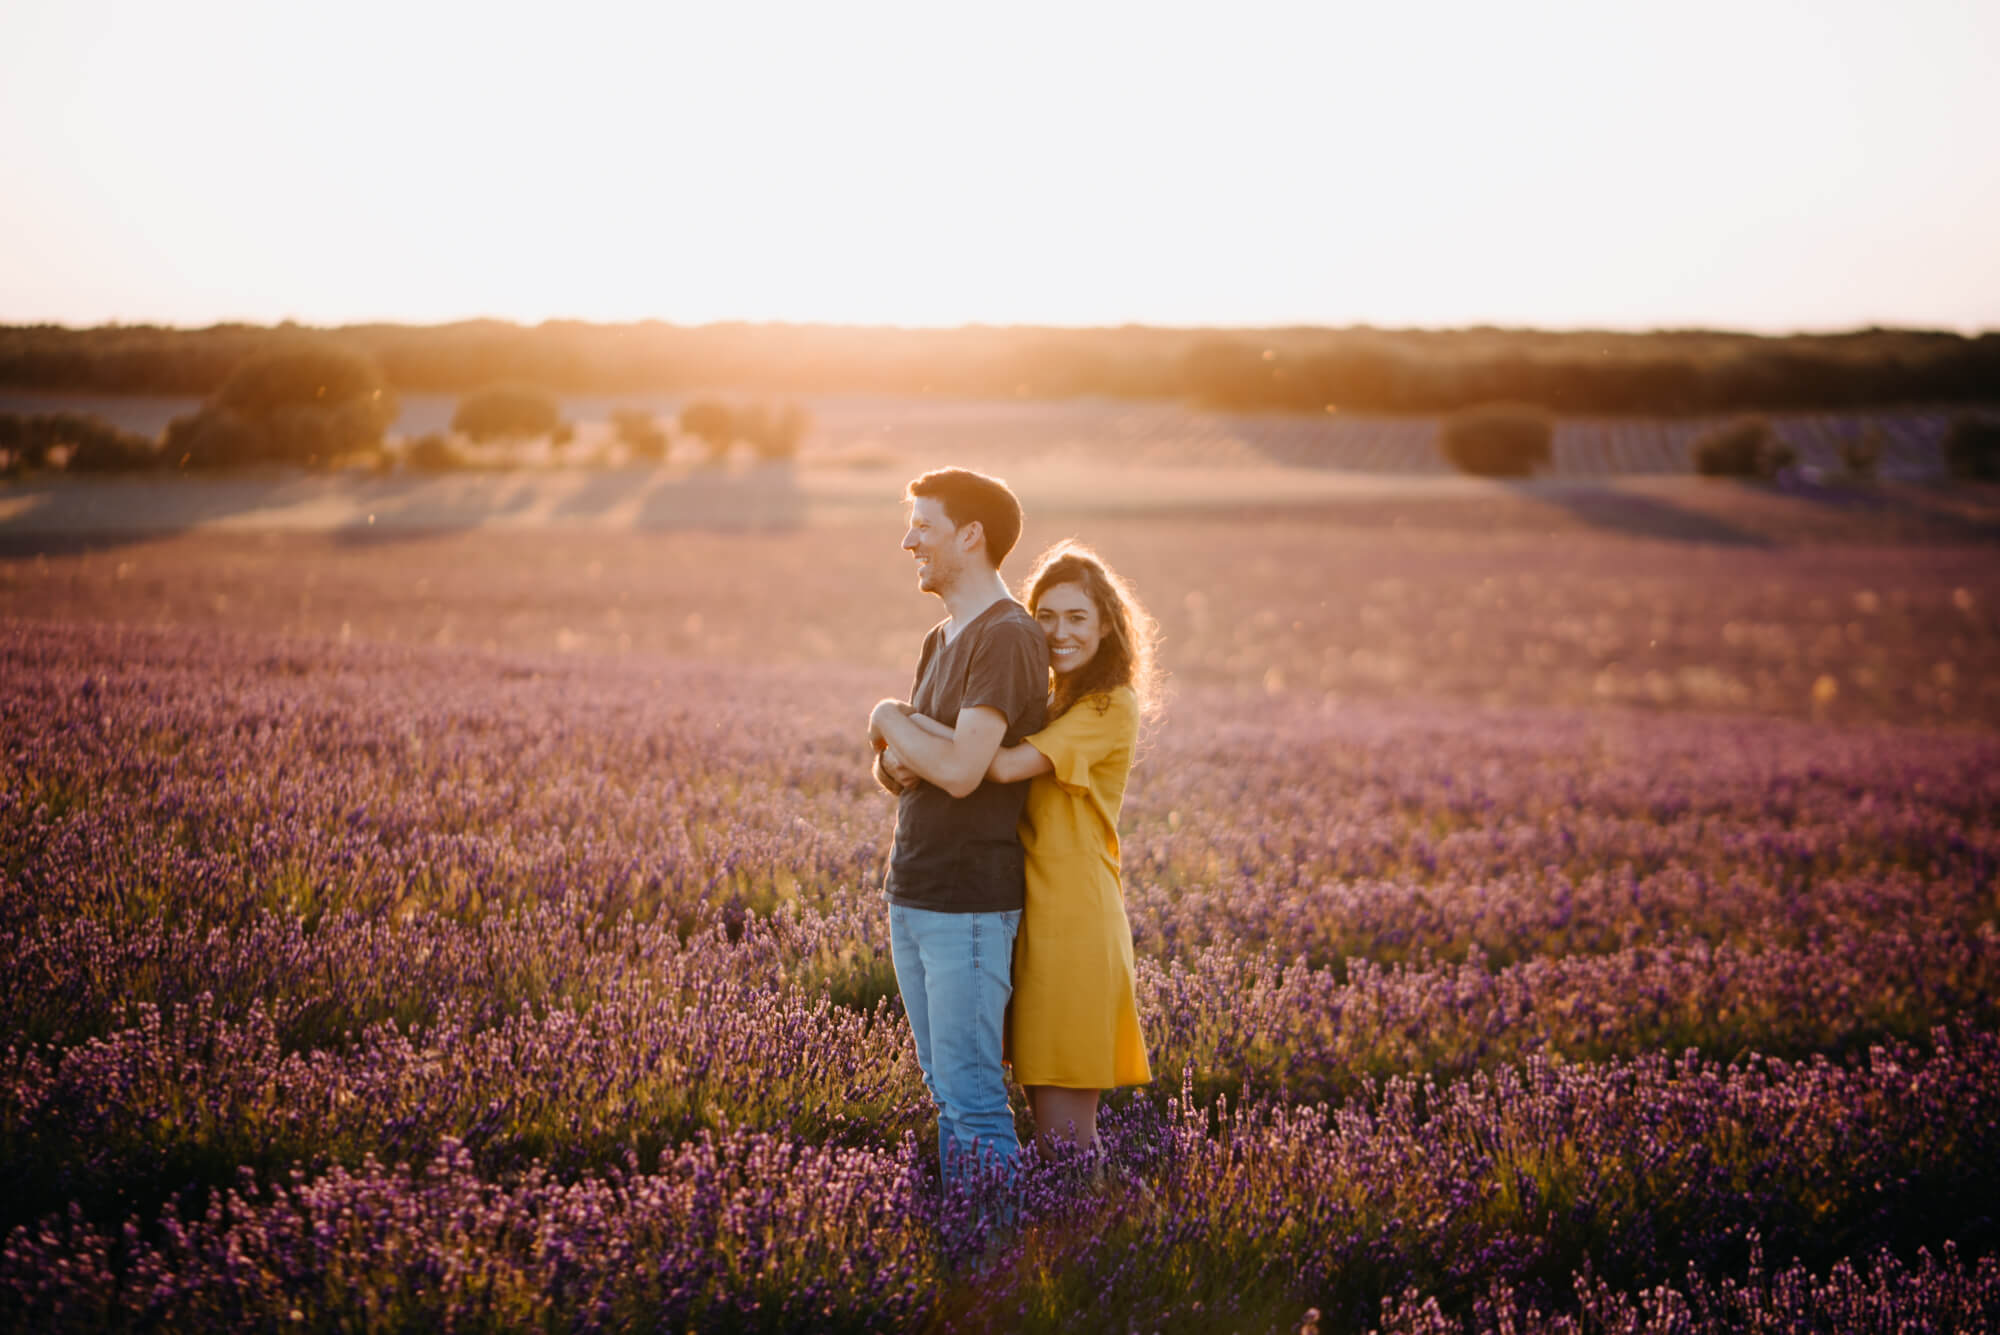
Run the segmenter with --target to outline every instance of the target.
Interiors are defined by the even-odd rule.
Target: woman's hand
[[[919,776],[910,768],[906,759],[894,745],[889,745],[882,752],[881,759],[884,772],[905,791],[915,786],[919,781]]]

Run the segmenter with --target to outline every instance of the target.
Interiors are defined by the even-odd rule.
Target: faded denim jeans
[[[1020,1149],[1002,1070],[1002,1032],[1011,986],[1012,951],[1022,912],[944,913],[890,904],[892,958],[926,1086],[939,1109],[940,1164],[947,1187],[956,1179],[968,1155],[988,1163],[1013,1157]]]

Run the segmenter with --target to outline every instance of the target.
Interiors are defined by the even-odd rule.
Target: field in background
[[[1175,403],[1096,398],[1046,401],[819,395],[797,400],[813,415],[813,429],[801,446],[804,461],[879,460],[894,468],[946,460],[998,471],[1046,462],[1214,468],[1274,466],[1387,475],[1441,476],[1452,472],[1435,447],[1437,418],[1339,413],[1312,415],[1207,411]],[[1558,420],[1548,477],[1584,479],[1691,472],[1688,443],[1724,417],[1569,417]],[[1940,444],[1954,413],[1945,409],[1770,414],[1778,436],[1798,450],[1801,464],[1835,474],[1841,444],[1877,430],[1884,444],[1880,475],[1890,479],[1927,480],[1944,476]],[[201,401],[193,397],[88,395],[0,389],[0,413],[86,412],[147,436],[157,435],[174,416],[192,413]],[[562,413],[580,426],[576,454],[608,443],[613,411],[638,408],[671,419],[685,400],[677,395],[563,396]],[[449,395],[405,393],[395,433],[409,437],[448,430],[458,399]]]
[[[1018,557],[1065,535],[1090,539],[1147,591],[1164,628],[1166,663],[1180,681],[1261,694],[1295,693],[1312,706],[1385,696],[1563,708],[1617,705],[1952,726],[2000,724],[2000,681],[1985,666],[2000,659],[2000,575],[1990,545],[1890,540],[1877,516],[1751,494],[1740,510],[1696,511],[1642,493],[1386,498],[1343,506],[1053,514],[1031,519]],[[325,533],[189,532],[116,540],[15,538],[17,555],[0,561],[0,614],[28,623],[88,621],[335,641],[380,641],[482,651],[856,665],[906,671],[936,604],[913,590],[897,506],[877,494],[836,523],[763,532],[597,530],[564,526],[427,530],[374,524]]]

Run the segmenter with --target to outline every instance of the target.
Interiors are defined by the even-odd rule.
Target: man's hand
[[[1007,722],[998,709],[979,704],[961,709],[953,728],[934,733],[914,722],[916,717],[902,701],[884,700],[871,714],[870,733],[878,752],[894,745],[908,769],[954,798],[968,797],[984,780],[985,772],[1004,737]]]
[[[894,699],[882,699],[871,712],[868,728],[869,741],[879,753],[889,744],[882,727],[882,721],[886,711],[907,715],[911,712],[911,707],[908,703]]]

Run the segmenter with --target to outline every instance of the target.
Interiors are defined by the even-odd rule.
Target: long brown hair
[[[1035,614],[1047,590],[1066,583],[1081,586],[1096,606],[1103,634],[1094,658],[1066,679],[1051,671],[1051,718],[1060,716],[1081,699],[1128,685],[1136,695],[1142,721],[1151,721],[1161,708],[1161,680],[1156,664],[1158,625],[1126,583],[1093,549],[1068,539],[1052,546],[1039,557],[1026,582],[1025,605]]]

